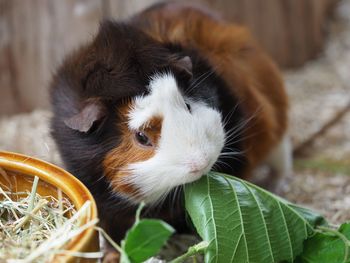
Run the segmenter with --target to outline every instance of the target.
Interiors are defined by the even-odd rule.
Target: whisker
[[[254,137],[260,133],[259,131],[256,132],[251,134],[240,138],[234,141],[231,141],[233,140],[227,142],[228,146],[230,144],[233,144],[241,142],[253,137]]]
[[[237,156],[238,154],[238,156],[242,155],[242,152],[224,152],[226,153],[222,153],[218,156],[220,157],[225,156]]]
[[[240,100],[239,103],[238,101],[234,108],[231,109],[227,114],[223,120],[223,126],[226,127],[232,116],[236,111],[239,108],[237,107],[241,104]]]
[[[240,122],[229,130],[226,132],[231,134],[228,134],[230,135],[226,137],[230,138],[228,137],[235,135],[239,132],[240,132],[245,128],[249,127],[250,126],[246,126],[257,116],[251,116],[251,117],[245,120],[240,121]]]
[[[228,167],[226,168],[232,169],[232,166],[227,163],[220,160],[219,159],[216,163],[219,168],[219,169],[223,166]]]
[[[213,71],[213,68],[209,69],[208,71],[206,71],[196,78],[192,84],[191,82],[191,86],[194,86],[195,85],[200,81],[208,74]]]
[[[209,77],[214,73],[215,73],[216,69],[217,68],[213,68],[204,73],[200,76],[194,81],[186,92],[187,94],[191,92],[207,79]]]

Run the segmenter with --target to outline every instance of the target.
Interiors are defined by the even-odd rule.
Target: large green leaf
[[[127,256],[131,262],[136,263],[142,262],[153,256],[157,254],[170,236],[174,231],[172,227],[166,223],[160,220],[152,219],[142,219],[136,221],[132,228],[128,231],[126,236],[122,244],[122,248]]]
[[[317,263],[321,262],[334,263],[350,263],[350,223],[346,223],[340,226],[339,231],[333,230],[328,230],[323,228],[305,242],[304,250],[297,262],[308,263]]]
[[[186,208],[199,234],[206,241],[210,243],[205,256],[205,261],[219,263],[240,262],[238,263],[251,262],[268,263],[281,261],[292,262],[298,254],[302,252],[304,240],[314,233],[313,226],[326,223],[322,217],[303,208],[298,207],[281,198],[270,193],[250,183],[232,176],[216,173],[211,173],[194,183],[185,186],[185,192]]]

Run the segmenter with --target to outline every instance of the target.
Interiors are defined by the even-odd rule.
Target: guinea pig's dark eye
[[[191,106],[187,103],[186,102],[186,106],[189,112],[191,112]]]
[[[137,141],[137,142],[144,146],[152,146],[152,144],[148,137],[142,132],[138,131],[135,133],[135,137]]]

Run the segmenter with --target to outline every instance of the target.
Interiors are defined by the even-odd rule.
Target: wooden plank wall
[[[260,43],[281,66],[286,67],[297,67],[302,65],[307,60],[316,56],[320,51],[326,35],[325,24],[329,16],[331,11],[338,0],[229,0],[204,0],[208,5],[222,13],[228,20],[238,22],[249,27]],[[199,3],[204,1],[198,0]]]
[[[32,110],[36,107],[48,107],[47,88],[53,71],[57,65],[68,51],[85,41],[93,35],[97,28],[99,20],[102,16],[102,3],[94,0],[83,1],[59,0],[61,1],[45,0],[24,1],[20,0],[0,0],[0,29],[0,68],[0,113],[5,114]]]
[[[105,17],[124,18],[158,1],[154,0],[24,0],[0,0],[0,116],[22,112],[30,111],[36,108],[45,108],[49,106],[47,92],[52,73],[61,61],[65,54],[91,38],[95,34],[100,20]],[[281,66],[298,66],[319,52],[324,39],[324,25],[330,5],[338,0],[196,0],[201,3],[205,2],[211,7],[221,12],[231,21],[237,21],[250,27],[257,38]]]

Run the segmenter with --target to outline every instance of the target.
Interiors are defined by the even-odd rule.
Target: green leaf
[[[150,219],[142,219],[137,221],[133,226],[128,232],[125,239],[122,243],[122,249],[124,250],[131,262],[136,263],[142,262],[153,256],[158,253],[167,240],[174,232],[174,230],[171,226],[160,220]]]
[[[334,263],[350,263],[350,222],[341,225],[338,230],[334,230],[320,227],[320,231],[316,231],[318,232],[310,238],[305,241],[304,250],[302,254],[296,262],[305,263],[317,263],[321,262]]]
[[[250,183],[235,177],[217,173],[211,173],[194,183],[185,186],[185,192],[186,208],[200,236],[210,244],[205,255],[205,262],[227,263],[232,262],[252,262],[267,263],[284,261],[291,262],[303,251],[303,241],[314,233],[313,229],[315,225],[325,224],[324,219],[317,214],[313,213],[306,209],[294,205],[285,200]]]

